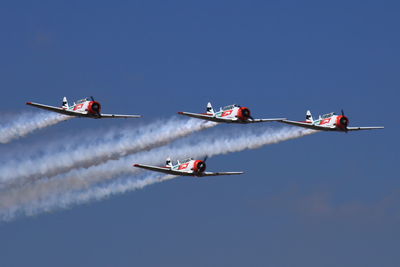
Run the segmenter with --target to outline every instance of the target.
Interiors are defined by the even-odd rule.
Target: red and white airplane
[[[246,107],[242,107],[238,105],[234,104],[235,105],[230,105],[220,109],[219,111],[215,112],[210,102],[207,105],[206,113],[198,113],[182,112],[178,112],[178,114],[205,120],[221,123],[240,123],[244,124],[249,123],[257,123],[262,122],[279,121],[287,119],[285,118],[257,119],[254,119],[251,115],[250,109]]]
[[[65,115],[79,117],[85,117],[97,119],[104,118],[138,118],[142,115],[129,115],[107,114],[101,114],[101,104],[97,101],[95,101],[93,97],[87,98],[82,99],[70,106],[69,105],[65,96],[62,103],[62,107],[57,107],[41,104],[31,102],[27,102],[26,104],[39,108],[59,113]]]
[[[385,128],[381,126],[375,127],[348,127],[349,123],[349,120],[347,116],[345,116],[343,110],[341,111],[341,115],[337,115],[333,112],[321,116],[321,114],[317,120],[314,120],[310,112],[309,109],[306,113],[306,121],[299,121],[281,120],[280,122],[292,125],[298,126],[315,130],[332,131],[339,131],[346,132],[351,131],[366,130],[381,129]]]
[[[210,176],[232,175],[236,175],[243,174],[243,172],[205,172],[206,168],[206,158],[203,160],[195,160],[191,158],[181,161],[177,160],[177,164],[173,165],[171,159],[167,158],[165,167],[161,167],[139,164],[135,164],[132,166],[162,173],[173,175],[201,177]]]

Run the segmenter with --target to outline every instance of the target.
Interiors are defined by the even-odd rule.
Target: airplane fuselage
[[[63,107],[65,110],[83,114],[83,115],[87,115],[91,116],[95,118],[100,116],[101,109],[101,105],[100,103],[96,101],[92,101],[85,99],[78,101],[71,106],[67,107]]]
[[[200,160],[199,160],[188,159],[181,162],[178,161],[178,164],[171,166],[167,166],[165,167],[172,169],[170,170],[185,172],[189,174],[198,174],[198,176],[201,176],[201,173],[205,171],[206,169],[206,164],[204,161]]]
[[[241,121],[245,122],[246,121],[250,118],[251,114],[250,110],[248,108],[235,105],[231,105],[220,109],[219,111],[215,112],[214,117],[217,118],[227,119],[231,119],[235,121]],[[206,114],[213,115],[209,113],[208,113]]]
[[[318,119],[311,122],[307,122],[313,125],[318,126],[322,128],[326,128],[330,130],[345,131],[347,130],[347,126],[349,125],[349,120],[346,116],[342,115],[334,115],[332,112],[331,114],[327,114],[322,116]]]

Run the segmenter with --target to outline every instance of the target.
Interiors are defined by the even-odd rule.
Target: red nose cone
[[[196,172],[204,172],[206,170],[206,166],[205,162],[200,160],[196,160],[194,163],[193,171]]]
[[[239,108],[237,116],[239,119],[245,121],[243,120],[248,120],[250,118],[251,114],[250,109],[246,107],[242,107],[240,108]]]
[[[101,104],[99,102],[95,101],[90,101],[88,107],[88,112],[92,114],[100,114],[101,112]]]
[[[336,126],[341,129],[345,130],[349,124],[349,120],[346,116],[342,115],[341,115],[337,117]]]

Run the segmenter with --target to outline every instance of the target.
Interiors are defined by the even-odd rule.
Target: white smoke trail
[[[63,199],[68,199],[72,197],[80,203],[85,203],[93,200],[94,193],[97,196],[97,200],[103,199],[117,194],[121,194],[138,189],[141,189],[149,185],[162,182],[176,178],[180,177],[173,175],[168,175],[157,173],[150,173],[134,179],[130,178],[118,179],[107,184],[93,187],[89,190],[83,190],[79,192],[68,192]],[[64,202],[65,207],[67,207],[71,204],[68,202]],[[113,190],[108,190],[109,186],[113,188]]]
[[[57,151],[53,149],[46,151],[39,157],[35,155],[24,160],[19,159],[4,163],[0,170],[1,175],[0,180],[4,187],[11,185],[22,184],[26,181],[34,181],[41,178],[48,178],[71,170],[77,168],[86,168],[141,151],[150,149],[164,145],[174,140],[188,135],[194,132],[209,128],[218,124],[194,119],[176,119],[175,117],[166,121],[157,121],[149,125],[123,129],[112,129],[112,133],[107,134],[108,138],[104,139],[102,134],[94,135],[91,141],[81,142],[77,145],[73,145],[65,146]]]
[[[164,160],[166,156],[173,155],[175,159],[191,156],[197,158],[207,155],[211,156],[241,151],[248,149],[255,149],[259,147],[305,136],[317,132],[312,130],[308,130],[296,127],[285,127],[279,129],[269,128],[259,131],[245,130],[241,133],[233,136],[227,136],[217,133],[213,136],[208,136],[204,138],[195,137],[184,140],[180,143],[163,147],[146,152],[141,152],[119,160],[113,160],[101,165],[83,169],[74,170],[68,173],[49,180],[42,180],[38,183],[20,188],[3,192],[0,195],[0,218],[7,220],[11,219],[20,214],[31,215],[46,211],[70,206],[74,204],[80,204],[90,200],[99,200],[104,194],[108,195],[121,189],[116,190],[115,184],[111,183],[101,189],[102,193],[99,196],[99,189],[94,189],[99,183],[103,183],[111,179],[129,175],[133,179],[142,170],[132,167],[132,163],[158,164]],[[85,198],[81,198],[83,190],[86,190]],[[125,190],[130,190],[128,184]]]
[[[29,112],[21,114],[11,119],[12,121],[7,122],[0,126],[0,143],[8,143],[15,139],[23,137],[31,133],[36,130],[44,128],[58,123],[67,120],[71,118],[70,116],[61,115],[61,114],[41,112]]]
[[[9,221],[20,215],[31,216],[45,212],[50,212],[54,210],[54,206],[49,205],[48,203],[57,203],[57,208],[68,208],[71,204],[67,199],[73,198],[80,203],[85,203],[93,200],[93,194],[97,195],[97,200],[103,199],[113,195],[127,193],[125,192],[141,189],[149,185],[166,181],[179,177],[177,176],[154,173],[151,173],[141,176],[128,179],[119,179],[114,181],[106,186],[100,185],[92,187],[90,190],[82,190],[78,192],[66,192],[61,200],[57,195],[53,195],[47,198],[37,198],[30,203],[30,208],[22,211],[19,207],[11,207],[7,210],[1,213],[1,220],[5,221]],[[109,186],[113,188],[113,190],[108,190]]]

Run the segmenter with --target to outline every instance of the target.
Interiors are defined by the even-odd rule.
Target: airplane
[[[349,120],[347,116],[345,116],[343,110],[341,111],[341,115],[337,115],[333,112],[321,116],[316,120],[314,120],[310,111],[308,110],[306,113],[306,121],[299,121],[281,120],[280,122],[301,127],[307,128],[315,130],[330,131],[339,131],[343,132],[363,130],[383,129],[383,126],[373,127],[348,127],[349,123]]]
[[[203,177],[210,176],[233,175],[237,175],[245,173],[243,172],[205,172],[206,168],[206,163],[207,157],[202,160],[195,160],[191,158],[181,161],[177,160],[177,164],[173,165],[171,159],[168,157],[166,160],[166,164],[164,167],[160,167],[140,164],[135,164],[132,166],[136,167],[172,175],[186,176]]]
[[[242,107],[238,105],[234,104],[235,105],[230,105],[220,109],[219,111],[215,112],[210,102],[207,105],[206,113],[198,113],[182,112],[178,112],[178,114],[196,118],[215,122],[222,123],[239,123],[243,124],[252,123],[266,122],[277,121],[285,120],[286,118],[257,119],[254,119],[251,115],[250,109],[246,107]]]
[[[138,118],[142,115],[129,115],[107,114],[101,114],[101,104],[97,101],[95,101],[93,97],[85,98],[73,103],[73,105],[69,105],[66,97],[64,97],[62,103],[62,107],[57,107],[31,102],[27,102],[26,104],[42,109],[47,110],[65,115],[77,117],[84,117],[96,119],[107,118]]]

